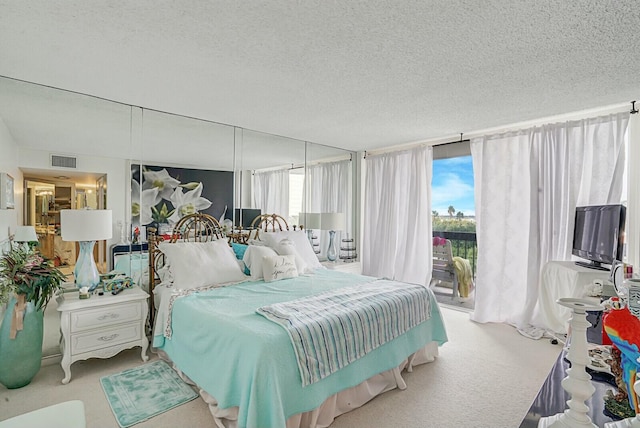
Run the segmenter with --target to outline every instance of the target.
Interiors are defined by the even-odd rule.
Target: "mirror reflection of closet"
[[[25,180],[26,196],[26,205],[25,210],[26,224],[35,226],[39,241],[40,250],[43,255],[48,258],[53,258],[54,246],[54,238],[56,231],[55,222],[55,184],[29,180]]]

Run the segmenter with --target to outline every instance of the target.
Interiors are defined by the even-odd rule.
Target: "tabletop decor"
[[[336,250],[335,237],[336,231],[340,231],[345,229],[345,217],[344,213],[321,213],[321,230],[329,230],[329,242],[327,250],[327,259],[332,262],[336,261],[338,255]]]
[[[11,250],[0,258],[0,305],[9,301],[0,329],[0,383],[11,389],[27,385],[40,369],[42,354],[43,326],[43,313],[49,301],[61,287],[66,276],[31,248],[11,244]]]
[[[86,209],[78,210],[66,209],[61,211],[61,236],[63,241],[75,241],[79,243],[80,249],[80,253],[75,265],[74,274],[76,286],[79,288],[87,287],[92,292],[100,283],[100,276],[94,258],[93,250],[96,241],[110,239],[112,236],[112,210],[94,210]]]

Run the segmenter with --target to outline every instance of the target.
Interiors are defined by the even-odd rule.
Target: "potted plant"
[[[28,385],[41,367],[43,331],[43,313],[50,300],[61,288],[61,283],[67,278],[51,262],[45,259],[34,249],[12,243],[10,250],[0,257],[0,307],[9,301],[0,328],[0,383],[10,389]]]

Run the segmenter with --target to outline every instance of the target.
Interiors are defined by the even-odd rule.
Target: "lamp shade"
[[[17,226],[14,236],[14,241],[19,242],[32,242],[39,241],[34,226]]]
[[[321,213],[321,230],[331,230],[336,231],[345,229],[345,217],[344,213]]]
[[[321,217],[320,213],[299,213],[298,222],[302,225],[307,229],[321,229]]]
[[[112,210],[61,210],[61,236],[63,241],[95,241],[109,239],[112,237]]]

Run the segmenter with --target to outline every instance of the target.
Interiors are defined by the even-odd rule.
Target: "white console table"
[[[595,304],[600,302],[599,297],[590,297],[586,294],[589,286],[597,279],[605,281],[609,279],[609,272],[605,271],[592,269],[577,265],[572,261],[551,261],[544,266],[541,274],[539,294],[537,303],[533,318],[533,325],[560,334],[566,334],[572,311],[556,303],[559,298],[577,298],[592,299]]]

